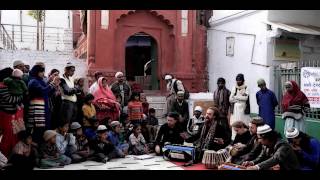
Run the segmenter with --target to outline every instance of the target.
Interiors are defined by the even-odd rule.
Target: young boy
[[[52,130],[46,130],[43,136],[45,142],[42,146],[41,149],[40,164],[40,168],[49,168],[62,167],[71,163],[71,158],[68,157],[62,154],[60,154],[56,145],[56,140],[57,132]]]
[[[71,131],[71,132],[76,138],[76,144],[75,142],[76,147],[76,151],[71,155],[72,161],[74,163],[82,162],[87,160],[87,159],[90,154],[88,141],[84,134],[83,133],[81,125],[77,122],[73,122],[70,127]]]
[[[96,110],[92,102],[94,100],[94,96],[91,94],[87,94],[85,97],[83,107],[82,105],[83,118],[84,116],[83,120],[83,124],[84,128],[90,127],[91,125],[90,121],[93,119],[96,119]]]
[[[20,131],[18,135],[19,141],[15,146],[11,157],[9,161],[12,165],[12,168],[17,169],[31,170],[35,167],[36,163],[36,156],[35,151],[32,147],[32,138],[31,134],[26,131]]]
[[[92,119],[88,122],[90,122],[90,126],[89,127],[85,127],[84,130],[84,134],[87,138],[89,141],[95,139],[97,135],[97,132],[96,131],[99,125],[99,124],[98,120],[94,118],[95,119]]]
[[[157,132],[159,123],[157,118],[155,116],[156,112],[154,108],[150,108],[149,110],[149,114],[146,120],[147,122],[147,127],[150,139],[150,142],[153,142],[155,139]]]
[[[109,130],[103,125],[99,125],[97,129],[97,135],[94,139],[89,141],[90,150],[91,148],[94,152],[93,155],[92,160],[99,162],[105,163],[111,159],[112,158],[116,157],[117,152],[115,147],[111,142],[107,140],[108,136],[107,131]]]
[[[121,131],[120,122],[118,121],[113,121],[111,124],[112,131],[111,129],[108,134],[108,139],[115,147],[117,151],[117,156],[123,158],[128,154],[129,145],[126,143],[120,143],[120,129]]]
[[[28,89],[25,83],[22,79],[23,73],[22,71],[18,69],[14,69],[12,73],[12,76],[4,79],[4,84],[8,87],[10,94],[15,95],[23,95],[27,94]]]
[[[59,152],[61,154],[63,154],[71,158],[72,157],[71,155],[76,151],[75,138],[72,133],[68,133],[69,127],[69,123],[65,122],[61,122],[57,130],[56,144]]]

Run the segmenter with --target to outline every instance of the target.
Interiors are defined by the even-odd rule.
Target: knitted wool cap
[[[286,134],[285,132],[286,138],[290,139],[295,138],[299,135],[299,130],[295,128],[289,128],[291,129],[287,129]]]
[[[257,82],[258,85],[265,85],[266,84],[264,79],[259,79]]]
[[[242,74],[238,74],[236,77],[237,82],[238,80],[243,81],[244,81],[244,75]]]
[[[22,78],[23,74],[23,72],[19,69],[14,69],[12,73],[12,76],[15,77]]]
[[[15,67],[19,65],[23,65],[24,64],[21,60],[17,60],[13,62],[13,67]]]
[[[273,130],[271,128],[269,125],[265,124],[266,125],[260,126],[257,128],[257,133],[258,135],[267,133]]]
[[[53,137],[57,135],[57,132],[53,130],[46,130],[44,133],[43,137],[45,141],[48,141],[49,140]]]

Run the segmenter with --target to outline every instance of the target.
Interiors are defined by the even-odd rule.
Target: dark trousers
[[[71,123],[76,121],[77,115],[77,104],[76,102],[72,102],[67,100],[63,100],[61,105],[61,109],[60,113],[61,115],[61,119],[64,123],[65,122]]]

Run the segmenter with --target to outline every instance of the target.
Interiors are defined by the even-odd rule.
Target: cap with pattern
[[[271,128],[269,125],[265,124],[266,125],[260,126],[257,128],[257,133],[258,135],[267,133],[273,130]]]
[[[290,128],[288,129],[287,129],[285,134],[286,138],[290,139],[295,138],[299,136],[299,130],[296,128]]]

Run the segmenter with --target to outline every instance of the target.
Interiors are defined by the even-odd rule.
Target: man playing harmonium
[[[242,164],[247,167],[247,170],[267,170],[271,169],[275,166],[279,165],[281,170],[298,170],[300,167],[298,159],[295,153],[292,148],[285,140],[281,139],[281,135],[277,132],[271,129],[270,126],[265,124],[266,125],[261,126],[257,128],[258,139],[263,146],[262,152],[255,160],[251,161],[247,161]]]
[[[182,137],[182,134],[183,130],[179,123],[178,124],[179,118],[179,114],[175,112],[170,112],[167,117],[167,123],[163,124],[160,128],[158,133],[156,137],[155,144],[156,144],[155,149],[156,154],[158,155],[162,154],[162,149],[166,143],[173,144],[183,144],[184,140]]]

